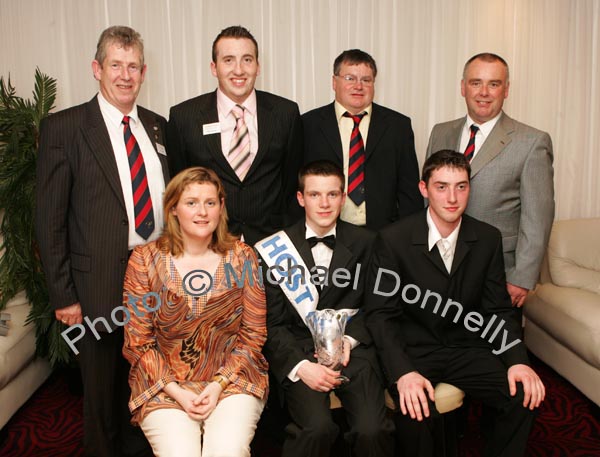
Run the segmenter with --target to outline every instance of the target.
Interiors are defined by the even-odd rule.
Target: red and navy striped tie
[[[354,124],[353,129],[351,134],[349,152],[348,179],[348,196],[357,206],[365,201],[365,188],[364,183],[365,169],[364,165],[365,161],[365,153],[363,140],[359,128],[362,118],[368,113],[364,112],[357,115],[353,115],[346,111],[343,116],[353,119]]]
[[[125,115],[122,122],[124,125],[124,137],[130,170],[134,206],[135,224],[135,231],[143,238],[147,240],[154,230],[154,218],[151,198],[143,156],[139,146],[131,130],[129,122],[131,117]]]
[[[474,123],[470,127],[470,135],[468,143],[464,153],[465,158],[469,161],[471,161],[473,157],[475,150],[475,137],[479,129]]]

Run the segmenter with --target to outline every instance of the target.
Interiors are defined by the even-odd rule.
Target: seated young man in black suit
[[[341,400],[351,430],[344,437],[357,456],[390,456],[393,452],[393,424],[386,416],[383,392],[383,382],[370,336],[364,324],[363,305],[365,268],[368,262],[374,236],[371,231],[337,220],[345,199],[343,171],[329,161],[316,161],[303,167],[299,174],[298,202],[305,210],[306,217],[294,225],[255,244],[262,257],[264,267],[278,265],[286,270],[294,281],[289,281],[284,276],[280,286],[265,275],[268,339],[263,349],[277,382],[275,388],[282,395],[292,421],[286,428],[286,436],[282,456],[320,457],[329,455],[339,431],[331,416],[329,394],[333,388]],[[344,363],[343,374],[351,380],[343,386],[339,379],[340,372],[318,364],[314,356],[315,351],[311,334],[304,320],[308,311],[327,308],[336,309],[359,309],[358,313],[348,322],[344,338]],[[306,272],[304,285],[296,281],[303,268]],[[294,259],[290,264],[303,266],[289,268],[287,258]],[[322,288],[316,284],[323,281]]]
[[[434,403],[434,385],[441,381],[453,384],[495,410],[495,419],[484,456],[524,456],[528,436],[538,407],[545,396],[544,385],[528,364],[526,349],[522,341],[520,321],[506,289],[501,234],[496,228],[463,214],[467,205],[470,187],[470,166],[464,155],[450,151],[440,151],[427,158],[419,186],[422,195],[429,200],[429,208],[390,225],[381,231],[375,244],[368,284],[367,326],[372,335],[392,392],[396,394],[401,410],[397,424],[400,445],[406,457],[433,456],[432,415],[437,413]]]

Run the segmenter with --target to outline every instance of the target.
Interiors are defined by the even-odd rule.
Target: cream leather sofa
[[[533,353],[569,381],[596,404],[600,404],[600,218],[558,221],[554,223],[546,255],[542,269],[540,282],[534,292],[530,294],[524,307],[525,323],[525,343]]]
[[[10,315],[8,336],[0,336],[0,429],[6,424],[11,417],[27,400],[48,377],[51,371],[48,361],[34,357],[35,351],[35,327],[33,323],[25,325],[31,306],[23,290],[7,303],[7,307],[1,311]],[[0,234],[0,247],[3,240]]]

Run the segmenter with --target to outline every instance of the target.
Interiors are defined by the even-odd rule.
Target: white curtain
[[[0,76],[9,77],[21,96],[28,96],[33,87],[33,73],[36,66],[58,80],[57,110],[89,100],[98,90],[90,69],[99,33],[109,25],[126,24],[138,30],[144,39],[148,72],[138,103],[168,117],[169,106],[217,87],[209,69],[212,41],[222,28],[240,23],[249,29],[259,41],[261,72],[257,87],[297,101],[302,112],[332,101],[331,79],[333,59],[344,49],[358,47],[370,53],[378,63],[375,100],[412,118],[418,156],[422,164],[431,127],[436,123],[465,115],[465,106],[458,87],[464,62],[475,53],[489,51],[502,55],[510,64],[511,90],[504,110],[516,119],[549,132],[554,142],[557,219],[600,216],[600,156],[597,152],[600,145],[600,0],[169,0],[0,0]]]

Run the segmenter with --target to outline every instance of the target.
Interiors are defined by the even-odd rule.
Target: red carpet
[[[0,457],[72,457],[81,456],[82,426],[82,398],[68,390],[65,373],[58,373],[53,375],[15,415],[0,433]],[[529,441],[527,457],[589,457],[600,456],[600,408],[587,399],[570,384],[540,361],[533,359],[533,364],[546,386],[548,393]],[[254,457],[278,457],[281,449],[281,425],[265,414],[259,426],[252,448]],[[481,455],[482,442],[479,433],[478,421],[479,405],[473,404],[467,431],[459,446],[459,457],[475,457]],[[333,457],[338,457],[334,450]]]

